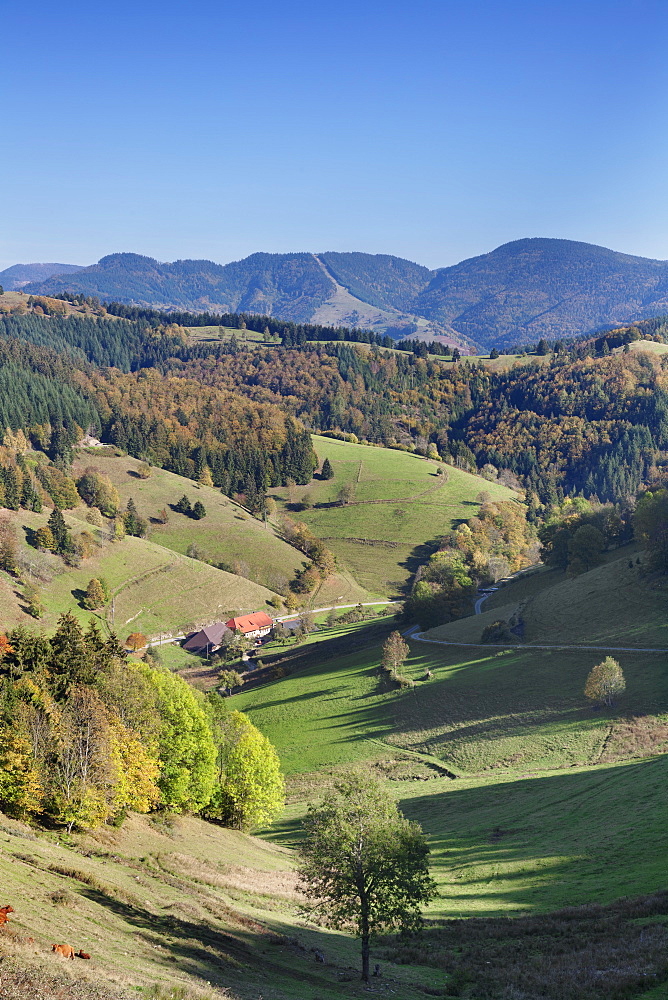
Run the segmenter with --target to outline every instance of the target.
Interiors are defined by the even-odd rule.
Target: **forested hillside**
[[[69,291],[130,304],[176,309],[265,313],[282,319],[309,323],[325,303],[335,304],[338,282],[350,297],[345,309],[351,318],[357,311],[362,320],[349,319],[350,325],[367,325],[382,333],[389,326],[397,337],[411,331],[421,338],[443,335],[453,343],[501,348],[545,338],[560,339],[668,312],[668,263],[621,253],[590,244],[566,240],[536,238],[513,241],[487,253],[435,271],[401,258],[383,254],[339,253],[254,254],[240,261],[222,265],[198,259],[164,263],[132,253],[113,253],[89,267],[27,285],[26,291],[48,295]],[[340,308],[332,311],[344,323]]]
[[[71,274],[83,268],[79,265],[52,263],[37,263],[33,264],[17,264],[0,271],[0,285],[6,290],[17,290],[22,288],[30,282],[42,282],[55,275]]]
[[[511,472],[543,505],[579,492],[605,500],[620,500],[663,473],[661,455],[668,446],[668,363],[664,355],[643,350],[639,336],[663,337],[661,322],[613,332],[606,338],[578,343],[505,370],[492,371],[482,363],[464,361],[457,364],[440,359],[341,342],[309,343],[288,324],[281,344],[248,344],[235,339],[189,342],[183,327],[159,322],[155,315],[132,319],[104,316],[47,316],[31,313],[0,318],[0,348],[5,364],[0,407],[5,426],[14,429],[47,425],[58,430],[48,442],[36,431],[36,438],[54,457],[88,427],[111,443],[181,475],[197,479],[206,467],[225,492],[245,492],[251,479],[260,493],[289,479],[306,483],[316,463],[306,431],[343,433],[374,443],[437,455],[470,471],[487,467],[490,476]]]
[[[602,247],[574,241],[536,238],[513,241],[489,253],[440,270],[414,302],[413,311],[450,325],[484,347],[506,347],[515,344],[584,333],[668,311],[668,263],[615,252]]]
[[[558,492],[596,494],[602,499],[618,499],[636,491],[668,444],[668,371],[660,358],[638,352],[595,358],[577,350],[556,355],[546,364],[540,361],[495,374],[479,364],[447,364],[410,355],[363,352],[352,345],[326,345],[296,349],[264,348],[221,356],[215,366],[195,359],[187,370],[200,381],[240,391],[253,400],[269,400],[289,410],[317,431],[340,431],[389,446],[413,447],[426,454],[431,450],[468,469],[489,465],[515,473],[547,503]]]

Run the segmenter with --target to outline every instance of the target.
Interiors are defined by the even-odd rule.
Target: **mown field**
[[[271,338],[267,339],[263,334],[252,330],[212,325],[206,326],[185,327],[191,343],[229,341],[234,337],[240,345],[253,344],[273,343]]]
[[[87,466],[93,466],[110,478],[119,492],[123,505],[132,497],[141,516],[149,521],[151,542],[185,555],[191,546],[195,547],[202,559],[227,566],[232,572],[271,590],[287,594],[290,581],[307,561],[305,556],[281,539],[274,524],[264,524],[218,490],[198,484],[167,471],[153,467],[149,478],[141,479],[138,472],[141,462],[128,456],[116,457],[102,452],[82,454],[74,466],[78,474]],[[369,599],[366,590],[358,585],[349,573],[342,571],[324,583],[316,595],[318,604],[349,603]],[[196,520],[170,509],[185,494],[192,505],[199,500],[206,508],[206,517]],[[168,524],[160,524],[157,514],[164,509],[168,514]]]
[[[563,572],[542,567],[539,572],[502,587],[484,602],[481,616],[466,618],[425,632],[425,637],[456,642],[478,642],[485,626],[496,619],[507,619],[520,609],[525,625],[525,643],[606,646],[637,648],[668,648],[668,621],[665,614],[668,586],[664,578],[646,576],[643,566],[644,556],[636,546],[626,546],[608,554],[604,564],[579,577],[569,580]]]
[[[344,567],[348,567],[360,585],[373,594],[394,596],[404,590],[408,580],[428,554],[431,544],[454,525],[475,515],[479,508],[478,496],[483,492],[498,500],[512,500],[515,495],[507,488],[446,465],[444,477],[437,474],[439,463],[405,452],[354,444],[314,435],[314,446],[321,462],[328,457],[335,475],[328,481],[316,479],[306,486],[272,490],[272,496],[289,509],[306,503],[307,509],[294,511],[290,516],[307,524],[314,533],[326,542]],[[351,503],[340,506],[337,499],[341,489],[348,486],[353,490]]]

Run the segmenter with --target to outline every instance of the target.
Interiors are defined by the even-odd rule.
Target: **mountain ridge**
[[[223,265],[207,260],[184,259],[165,263],[134,253],[111,253],[93,265],[22,286],[24,291],[35,294],[57,294],[66,290],[142,306],[197,311],[234,311],[273,315],[281,319],[363,327],[421,339],[439,339],[484,350],[586,333],[668,312],[668,261],[636,256],[580,241],[532,237],[510,242],[449,267],[432,270],[402,258],[384,254],[338,252],[274,254],[262,252]]]

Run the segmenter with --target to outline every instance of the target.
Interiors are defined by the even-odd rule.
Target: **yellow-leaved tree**
[[[113,796],[113,809],[116,814],[123,814],[127,809],[143,813],[149,812],[160,800],[161,794],[157,783],[160,775],[160,770],[157,753],[153,754],[142,742],[142,740],[117,717],[110,719],[110,751],[116,774],[116,780]]]
[[[233,711],[227,715],[220,716],[213,722],[214,736],[218,747],[217,766],[217,779],[209,804],[203,814],[235,829],[246,830],[271,822],[282,810],[284,803],[284,783],[276,750],[266,737],[257,729],[242,712]]]
[[[623,673],[619,663],[613,657],[606,657],[603,661],[594,667],[589,673],[585,686],[584,693],[587,698],[611,706],[617,696],[625,690],[626,685]]]
[[[31,741],[28,736],[17,727],[8,727],[0,731],[0,806],[7,814],[20,819],[26,819],[32,814],[39,812],[42,798],[42,788],[35,765]]]

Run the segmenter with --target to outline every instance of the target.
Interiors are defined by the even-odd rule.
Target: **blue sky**
[[[0,268],[28,260],[91,263],[108,252],[135,251],[166,260],[191,257],[227,262],[256,251],[353,250],[401,255],[433,267],[445,266],[525,235],[580,239],[645,256],[668,258],[667,5],[664,0],[537,0],[530,2],[475,0],[341,0],[317,3],[294,0],[156,2],[70,3],[59,6],[38,1],[4,6],[0,68]]]

